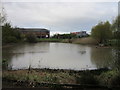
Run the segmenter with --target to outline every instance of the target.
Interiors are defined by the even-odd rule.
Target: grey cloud
[[[97,24],[100,21],[109,20],[111,21],[116,15],[117,17],[117,3],[112,3],[114,2],[108,3],[93,3],[95,2],[86,3],[80,2],[82,3],[64,3],[66,2],[60,3],[39,3],[18,3],[13,2],[15,3],[3,3],[4,7],[5,7],[8,18],[12,23],[14,26],[23,27],[44,27],[50,29],[52,30],[50,31],[60,31],[65,32],[83,30],[89,30],[91,29],[93,25]]]

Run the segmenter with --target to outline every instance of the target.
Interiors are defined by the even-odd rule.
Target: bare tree
[[[4,24],[6,21],[6,15],[5,10],[1,4],[0,6],[0,26],[4,25]]]

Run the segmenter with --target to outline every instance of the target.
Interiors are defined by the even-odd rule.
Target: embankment
[[[102,86],[103,88],[103,86],[107,87],[112,86],[120,86],[119,81],[119,76],[115,78],[115,75],[117,75],[117,72],[115,71],[110,70],[106,69],[92,70],[88,71],[90,70],[79,71],[69,70],[53,69],[33,69],[29,70],[25,69],[27,70],[15,70],[3,71],[3,76],[2,74],[3,82],[3,88],[7,86],[8,87],[12,85],[14,87],[44,87],[49,87],[50,84],[50,87],[55,86],[53,85],[60,86],[58,85],[66,86],[70,86],[70,85],[74,87],[74,86],[85,85]],[[118,82],[114,83],[112,83],[116,80]],[[11,82],[9,86],[8,84],[9,84],[8,81]],[[7,84],[7,85],[5,84],[6,82]],[[47,84],[48,86],[46,86]],[[110,82],[107,82],[108,81]],[[22,83],[22,86],[21,85]]]

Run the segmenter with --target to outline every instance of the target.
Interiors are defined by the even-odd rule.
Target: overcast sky
[[[79,31],[83,30],[90,31],[92,27],[98,23],[98,22],[103,21],[109,20],[111,22],[117,16],[118,12],[118,3],[116,2],[5,2],[4,1],[3,6],[5,9],[5,13],[6,11],[8,21],[10,21],[13,26],[21,27],[22,28],[26,27],[45,28],[50,30],[51,32],[51,34],[58,32],[62,33],[69,32]]]

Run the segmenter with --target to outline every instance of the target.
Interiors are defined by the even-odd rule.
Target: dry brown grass
[[[85,44],[94,44],[92,45],[98,44],[98,41],[95,39],[91,37],[83,37],[85,38],[80,38],[74,39],[73,38],[72,43]]]

